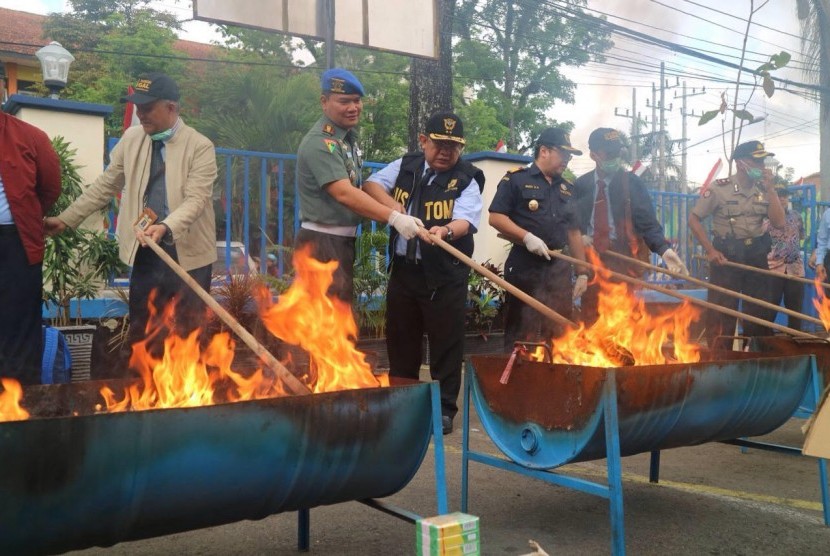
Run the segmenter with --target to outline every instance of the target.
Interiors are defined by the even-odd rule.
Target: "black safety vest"
[[[445,225],[452,221],[452,215],[455,201],[474,178],[482,191],[485,179],[483,172],[475,166],[460,159],[451,170],[437,174],[430,185],[423,188],[420,194],[418,207],[412,207],[411,214],[421,219],[427,229]],[[469,273],[469,267],[439,247],[420,242],[421,261],[424,266],[428,288],[433,289],[457,280],[466,280]],[[421,178],[425,160],[424,153],[409,153],[402,158],[400,170],[392,192],[393,198],[409,210],[409,199],[415,185]],[[470,233],[450,243],[469,257],[473,254],[474,247],[473,235]],[[390,240],[389,244],[390,260],[394,254],[394,247],[398,234],[394,228],[390,228]]]

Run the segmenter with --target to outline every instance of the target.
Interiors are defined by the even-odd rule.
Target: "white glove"
[[[663,253],[662,258],[666,266],[669,271],[689,276],[689,271],[684,263],[673,249],[669,248]]]
[[[419,227],[424,227],[423,222],[418,218],[408,215],[403,214],[398,211],[392,211],[388,219],[388,224],[396,229],[405,240],[409,240],[415,237],[417,234]]]
[[[573,298],[574,300],[579,298],[586,292],[588,283],[588,279],[586,275],[579,275],[576,280],[573,291]]]
[[[523,237],[523,242],[527,249],[532,253],[550,260],[550,255],[548,252],[548,248],[544,241],[530,232],[529,232]]]
[[[582,240],[585,247],[591,247],[593,243],[592,237],[590,235],[584,234],[586,235],[582,235]]]

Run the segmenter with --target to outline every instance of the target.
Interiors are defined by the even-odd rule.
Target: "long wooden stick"
[[[575,328],[576,324],[545,305],[539,301],[486,268],[440,238],[435,235],[431,234],[430,238],[434,243],[466,264],[474,270],[487,278],[548,318],[560,324],[570,326]]]
[[[301,382],[269,352],[223,307],[203,288],[171,257],[151,238],[145,234],[146,243],[221,319],[224,323],[228,325],[239,337],[285,385],[288,391],[296,395],[307,395],[312,392]]]
[[[817,318],[746,295],[742,293],[709,283],[705,281],[673,271],[609,250],[605,254],[626,262],[633,263],[645,268],[659,272],[706,288],[715,291],[773,310],[810,322],[824,326],[823,322]]]
[[[795,336],[814,338],[817,336],[808,333],[771,322],[705,301],[687,295],[681,294],[674,290],[651,284],[645,281],[605,269],[608,272],[615,278],[632,284],[637,285],[683,300],[687,300],[692,303],[738,318]],[[586,265],[598,270],[603,268],[598,265],[594,265],[590,263],[585,263],[574,258],[564,255],[557,251],[550,251],[551,256],[576,264]]]
[[[738,269],[754,272],[772,277],[783,278],[799,282],[810,285],[815,285],[815,281],[811,279],[807,278],[789,275],[776,272],[767,269],[763,269],[748,265],[731,261],[728,261],[722,265],[732,267]],[[830,288],[830,283],[820,283],[821,287]],[[698,258],[706,259],[706,257],[697,254]]]

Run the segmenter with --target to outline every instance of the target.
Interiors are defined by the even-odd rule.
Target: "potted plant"
[[[52,323],[63,331],[73,357],[73,380],[90,379],[90,362],[95,325],[84,325],[81,300],[96,298],[107,278],[126,269],[119,258],[117,242],[106,232],[82,228],[68,229],[63,233],[46,240],[43,264],[43,283],[44,301],[52,306],[55,312]],[[61,137],[55,137],[52,142],[60,160],[62,183],[61,194],[48,216],[56,216],[73,202],[81,193],[81,179],[74,161],[76,151]]]
[[[505,298],[505,291],[481,275],[475,272],[471,272],[468,279],[468,299],[465,328],[468,332],[465,342],[465,354],[499,353],[502,349],[503,309]],[[501,277],[503,275],[501,267],[486,261],[481,265]]]
[[[377,357],[376,366],[382,368],[389,368],[385,336],[386,294],[388,279],[386,264],[386,255],[388,243],[388,231],[365,231],[358,236],[354,269],[354,292],[353,307],[359,330],[358,349]]]

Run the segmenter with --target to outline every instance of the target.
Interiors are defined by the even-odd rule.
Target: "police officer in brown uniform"
[[[689,217],[689,228],[705,250],[711,266],[710,283],[760,299],[770,301],[770,279],[759,273],[737,269],[723,264],[729,261],[768,270],[768,257],[771,247],[770,234],[764,233],[763,222],[768,217],[771,226],[781,229],[785,223],[785,214],[775,190],[772,172],[764,167],[764,158],[774,155],[765,150],[761,141],[749,141],[736,146],[732,158],[736,166],[736,173],[724,179],[717,180],[712,187],[703,192]],[[710,310],[706,320],[706,332],[710,347],[717,336],[730,336],[734,334],[735,318]],[[773,312],[748,302],[742,310],[747,314],[771,321],[774,316]],[[710,291],[709,301],[728,308],[736,308],[738,300],[733,297]],[[769,329],[761,325],[745,322],[743,326],[743,335],[756,336],[770,333]],[[709,240],[700,221],[712,215],[713,240]]]

